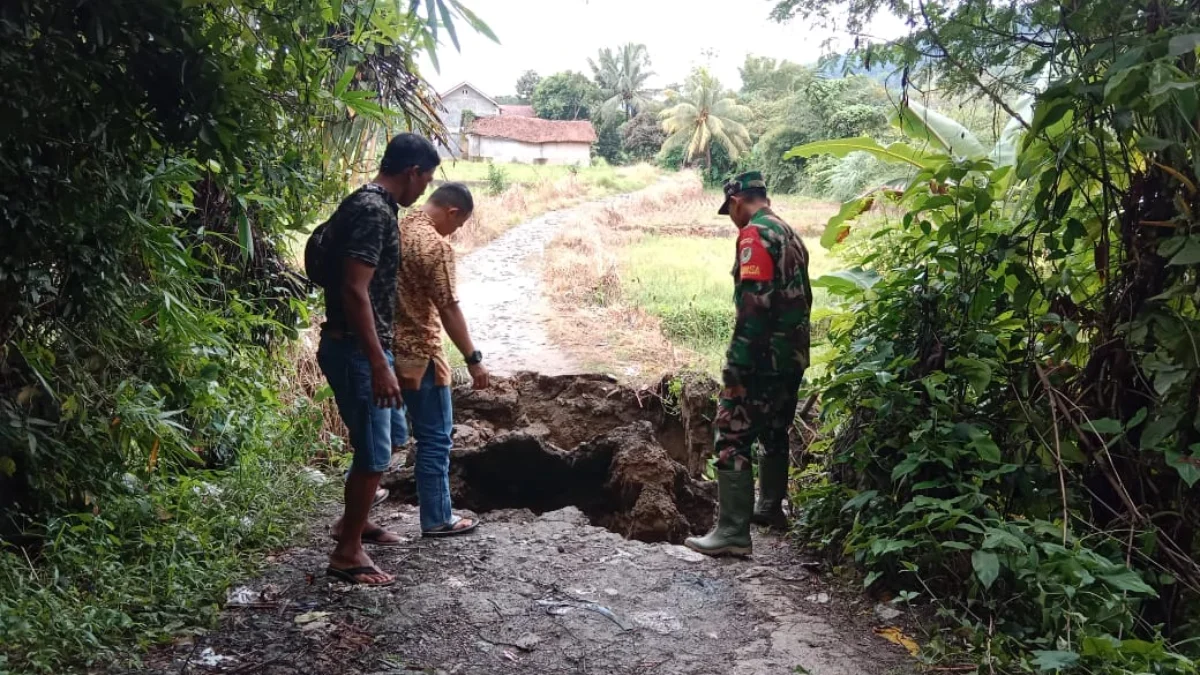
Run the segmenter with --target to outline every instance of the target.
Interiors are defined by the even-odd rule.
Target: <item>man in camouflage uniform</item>
[[[724,384],[716,421],[716,449],[718,456],[719,515],[717,524],[707,536],[688,538],[686,546],[708,555],[751,554],[750,523],[787,526],[781,503],[786,495],[789,461],[789,431],[796,413],[798,390],[809,359],[809,323],[812,294],[808,276],[808,253],[800,237],[772,211],[761,173],[748,171],[735,177],[724,185],[725,200],[718,213],[729,216],[739,230],[734,267],[736,322],[723,373]],[[755,440],[761,442],[759,501],[755,506],[751,451]]]

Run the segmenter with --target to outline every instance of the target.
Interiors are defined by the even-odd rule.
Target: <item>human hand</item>
[[[478,390],[487,389],[490,385],[490,374],[486,367],[481,362],[467,367],[473,381],[473,389]]]
[[[376,406],[380,408],[399,408],[401,404],[401,390],[393,368],[383,360],[380,364],[372,364],[372,388]]]

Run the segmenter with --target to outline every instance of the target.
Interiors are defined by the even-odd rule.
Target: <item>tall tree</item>
[[[542,78],[534,70],[527,70],[521,75],[516,84],[516,95],[520,98],[522,103],[531,103],[536,89]]]
[[[658,119],[652,113],[642,112],[621,126],[622,148],[629,158],[637,160],[650,160],[660,151],[667,137]]]
[[[554,120],[573,120],[590,119],[601,101],[601,93],[597,86],[583,74],[571,71],[566,71],[543,78],[532,95],[532,104],[538,117]]]
[[[705,68],[698,68],[689,77],[681,96],[680,102],[660,114],[664,130],[669,136],[663,149],[685,146],[684,162],[689,165],[696,157],[704,155],[706,168],[712,166],[712,143],[719,143],[734,161],[750,148],[751,140],[744,123],[751,115],[750,110],[738,103],[735,97],[723,89],[718,79]]]
[[[792,94],[815,79],[813,71],[807,67],[785,60],[778,61],[774,58],[757,56],[748,54],[743,65],[738,69],[742,80],[741,94],[767,100],[779,99]]]
[[[588,62],[592,70],[594,79],[604,98],[598,112],[601,117],[608,118],[619,116],[630,119],[653,103],[645,86],[647,81],[654,73],[650,69],[650,61],[645,44],[627,43],[617,48],[615,52],[609,48],[600,49],[598,62],[589,58]]]

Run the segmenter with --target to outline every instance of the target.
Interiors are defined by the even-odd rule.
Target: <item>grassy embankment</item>
[[[586,214],[578,226],[565,229],[548,248],[547,282],[561,297],[561,319],[555,327],[556,337],[574,351],[589,368],[614,372],[633,379],[652,379],[664,370],[687,367],[718,374],[733,325],[731,272],[734,260],[734,229],[727,217],[716,215],[721,194],[703,190],[695,176],[681,173],[620,211],[603,210]],[[817,241],[817,234],[838,207],[834,203],[787,196],[773,198],[776,211],[804,236],[810,255],[810,275],[814,278],[839,267]],[[826,305],[828,298],[823,290],[815,289],[814,313]],[[814,362],[821,358],[821,341],[814,340]]]
[[[460,252],[472,250],[493,240],[515,225],[548,212],[611,195],[636,191],[658,180],[661,171],[647,164],[624,167],[601,165],[575,169],[565,166],[539,166],[520,164],[494,164],[458,161],[444,164],[437,172],[437,181],[457,181],[467,183],[476,199],[475,215],[453,239]],[[489,166],[494,177],[498,173],[502,178],[489,181]]]
[[[443,182],[464,182],[472,191],[476,204],[474,216],[452,240],[461,254],[487,244],[515,225],[548,212],[611,195],[635,191],[654,183],[661,174],[660,170],[648,164],[620,167],[601,165],[579,168],[564,166],[513,164],[458,161],[446,161],[435,171],[435,183],[426,194]],[[293,233],[290,240],[291,257],[301,265],[304,246],[311,228],[320,223],[319,218],[306,230]],[[489,169],[493,166],[493,180],[489,180]],[[358,182],[364,182],[371,177],[364,175]]]

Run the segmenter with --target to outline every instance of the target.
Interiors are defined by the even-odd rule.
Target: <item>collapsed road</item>
[[[265,673],[493,675],[497,673],[578,674],[848,675],[910,673],[909,656],[872,632],[878,622],[872,602],[829,583],[783,539],[756,531],[754,557],[712,560],[677,545],[685,535],[706,530],[713,516],[714,493],[702,477],[715,383],[685,378],[672,395],[633,390],[600,376],[548,377],[522,373],[483,392],[458,389],[452,483],[457,505],[481,512],[485,523],[474,535],[438,540],[420,538],[410,468],[401,456],[385,479],[398,499],[380,507],[376,518],[405,538],[398,546],[371,549],[377,564],[397,574],[397,584],[386,588],[350,587],[322,576],[330,543],[325,526],[334,519],[335,506],[305,544],[276,556],[263,576],[233,586],[219,629],[150,654],[142,668],[109,672],[196,673]]]

